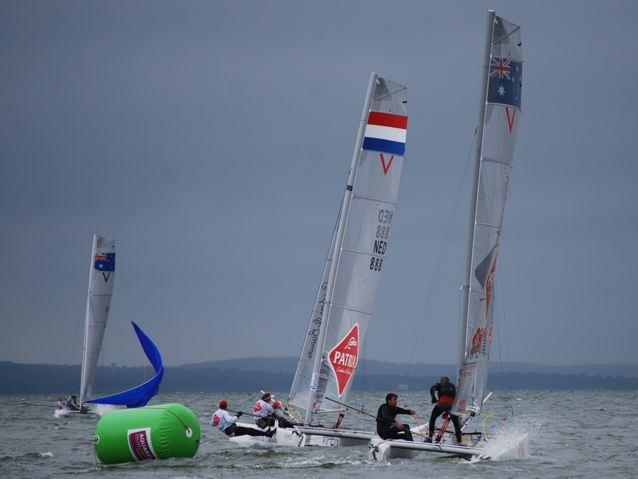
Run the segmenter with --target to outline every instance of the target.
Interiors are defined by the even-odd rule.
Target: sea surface
[[[241,448],[229,442],[225,436],[208,424],[215,405],[221,398],[229,400],[229,408],[249,411],[256,395],[247,393],[223,394],[208,393],[160,394],[151,404],[179,402],[190,407],[200,420],[202,428],[201,446],[196,456],[189,459],[174,459],[113,466],[101,466],[94,457],[92,436],[98,417],[73,415],[53,418],[55,398],[48,396],[0,396],[0,478],[19,478],[100,477],[105,478],[361,478],[372,479],[385,477],[434,478],[638,478],[638,391],[495,391],[485,409],[490,436],[505,448],[510,439],[528,433],[528,453],[523,459],[508,459],[507,454],[499,460],[473,461],[422,453],[418,458],[381,462],[369,461],[366,448],[278,448],[270,450]],[[431,406],[425,392],[399,392],[399,404],[415,408],[422,422],[428,419]],[[385,392],[352,393],[349,403],[374,414],[385,396]],[[368,430],[373,429],[373,420],[361,414],[348,413],[343,425]]]

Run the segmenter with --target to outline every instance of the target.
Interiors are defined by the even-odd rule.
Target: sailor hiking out
[[[403,439],[409,441],[413,440],[409,426],[395,419],[398,414],[402,414],[416,416],[415,411],[401,408],[397,406],[398,396],[393,393],[388,393],[386,397],[386,402],[379,407],[377,414],[377,433],[383,440],[392,439]]]
[[[280,401],[274,401],[272,404],[274,411],[273,416],[276,418],[278,426],[282,428],[289,428],[298,424],[295,418],[288,414],[287,410],[283,406]]]
[[[237,415],[231,415],[227,410],[227,400],[221,400],[219,404],[219,408],[213,415],[211,422],[212,426],[216,427],[230,437],[246,435],[253,436],[266,436],[271,437],[275,431],[266,432],[251,428],[247,428],[242,426],[238,426],[236,422],[243,413],[240,411],[235,414]]]
[[[275,408],[271,404],[272,395],[266,391],[261,397],[261,399],[256,402],[253,409],[256,425],[261,428],[264,429],[275,425]]]
[[[443,414],[445,418],[451,420],[454,425],[457,443],[461,444],[461,430],[458,417],[450,412],[452,408],[456,394],[456,388],[454,384],[450,382],[449,377],[443,375],[439,382],[435,383],[430,389],[431,401],[435,405],[430,416],[429,427],[429,438],[425,440],[430,443],[434,437],[435,424],[438,417]],[[442,434],[436,437],[438,443]],[[435,392],[439,396],[436,398]]]

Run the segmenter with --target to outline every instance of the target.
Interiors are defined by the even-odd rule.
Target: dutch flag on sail
[[[404,156],[405,150],[407,127],[408,117],[406,116],[382,112],[370,111],[364,134],[363,149],[383,152],[397,155]]]

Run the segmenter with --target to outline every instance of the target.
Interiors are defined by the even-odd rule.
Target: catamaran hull
[[[527,447],[528,435],[524,434],[508,444],[496,446],[487,441],[482,440],[471,446],[441,443],[423,443],[400,440],[384,441],[377,437],[371,441],[369,448],[369,459],[380,461],[387,461],[400,458],[412,458],[423,452],[444,454],[471,459],[487,460],[492,459],[521,459],[527,456]]]
[[[380,461],[387,461],[402,458],[411,458],[415,457],[421,452],[426,452],[446,454],[467,458],[477,457],[487,459],[487,457],[480,457],[485,452],[482,448],[457,445],[422,443],[400,440],[371,442],[369,449],[369,455],[370,459]]]
[[[338,431],[321,428],[308,428],[294,427],[292,428],[277,428],[275,433],[272,437],[262,436],[252,436],[246,435],[230,437],[231,442],[242,447],[268,448],[281,447],[304,447],[308,446],[319,447],[342,447],[365,446],[369,444],[372,434],[358,431]],[[253,424],[245,423],[236,423],[240,426],[257,430],[263,430]]]

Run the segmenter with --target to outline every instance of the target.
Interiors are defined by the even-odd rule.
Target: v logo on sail
[[[391,156],[390,159],[386,165],[385,159],[383,153],[380,153],[380,158],[383,170],[384,171],[384,175],[388,175],[387,174],[394,159],[394,155]]]
[[[512,130],[514,124],[515,117],[516,113],[516,109],[512,110],[511,118],[510,115],[510,109],[507,107],[505,107],[505,111],[507,119],[508,129],[511,134]]]

